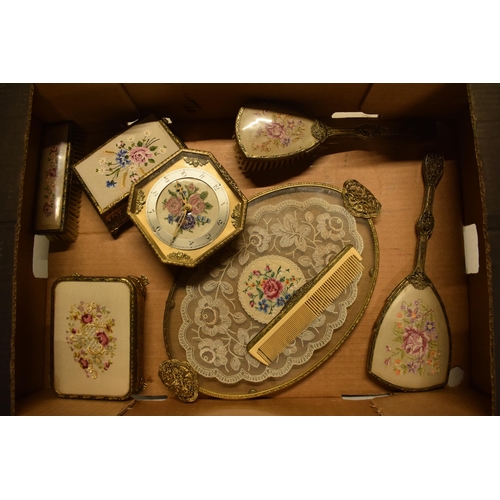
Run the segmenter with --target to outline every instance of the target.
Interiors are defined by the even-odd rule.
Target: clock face
[[[160,240],[173,248],[181,250],[195,250],[210,244],[219,236],[224,229],[230,216],[229,210],[230,206],[228,195],[223,185],[210,173],[199,168],[186,167],[171,172],[167,172],[156,181],[149,192],[146,202],[146,218],[150,228]]]
[[[248,202],[234,181],[211,153],[197,150],[181,149],[135,184],[130,193],[127,213],[163,263],[189,267],[195,267],[206,258],[227,243],[243,230]]]

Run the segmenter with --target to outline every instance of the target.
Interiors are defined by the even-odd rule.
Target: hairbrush
[[[36,209],[34,223],[35,234],[44,235],[52,241],[74,242],[78,236],[79,226],[79,217],[81,198],[81,190],[74,177],[70,167],[76,161],[83,157],[83,147],[84,137],[83,133],[73,122],[61,122],[46,126],[43,135],[39,165]]]
[[[241,107],[237,115],[235,129],[235,135],[238,147],[241,152],[240,168],[246,173],[273,169],[298,159],[303,158],[331,138],[346,138],[369,139],[397,137],[406,137],[416,139],[428,139],[435,134],[435,122],[425,119],[414,119],[393,121],[384,125],[379,124],[367,123],[354,127],[338,128],[329,127],[318,120],[309,118],[292,110],[271,105],[267,108],[249,107]]]

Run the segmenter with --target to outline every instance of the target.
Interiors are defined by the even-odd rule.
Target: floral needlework
[[[294,143],[303,139],[305,135],[305,125],[303,121],[296,117],[282,113],[263,111],[255,112],[257,119],[262,119],[264,126],[258,128],[253,138],[252,145],[253,151],[269,152],[275,149],[285,149]]]
[[[194,228],[204,225],[211,222],[210,216],[208,218],[209,213],[214,207],[207,199],[209,195],[208,191],[201,191],[199,187],[192,182],[184,184],[177,182],[174,190],[168,188],[169,197],[162,200],[162,208],[167,211],[168,215],[164,218],[169,224],[178,225],[180,222],[180,231],[181,235],[184,231],[193,232]]]
[[[433,375],[440,372],[440,363],[441,351],[439,347],[439,326],[434,320],[434,310],[429,308],[421,299],[410,303],[403,302],[393,327],[394,336],[391,345],[386,346],[388,356],[385,360],[385,365],[397,375],[411,374],[420,376]]]
[[[271,255],[253,260],[242,271],[238,286],[238,296],[243,307],[248,314],[258,321],[265,324],[274,317],[290,298],[294,291],[298,289],[306,281],[303,272],[294,262],[279,255]]]
[[[112,364],[112,359],[115,355],[117,339],[112,333],[116,321],[110,317],[110,311],[105,307],[94,302],[86,303],[80,300],[80,303],[72,305],[69,312],[67,333],[66,340],[73,355],[74,360],[84,371],[87,377],[94,379],[98,378],[98,370],[103,373],[109,370]]]
[[[44,186],[44,197],[43,212],[46,217],[50,217],[54,214],[55,204],[55,194],[57,178],[57,170],[60,150],[59,146],[55,145],[50,147],[47,159],[47,166],[45,171]]]
[[[269,367],[261,364],[247,352],[247,344],[284,306],[298,289],[312,278],[347,245],[351,243],[361,254],[364,245],[353,216],[340,205],[329,203],[324,199],[312,196],[303,201],[285,197],[280,203],[266,204],[248,214],[244,231],[215,258],[200,264],[186,283],[186,295],[180,306],[182,324],[176,332],[180,344],[186,353],[186,359],[198,374],[230,384],[243,380],[257,382],[287,374],[293,367],[307,362],[316,350],[328,344],[347,319],[347,309],[356,300],[358,279],[348,285],[344,292],[297,337]]]
[[[138,139],[134,135],[130,135],[116,143],[116,150],[104,150],[104,155],[98,159],[99,166],[95,171],[107,178],[105,182],[107,188],[115,188],[120,181],[122,187],[136,183],[150,168],[156,164],[156,157],[167,155],[167,146],[158,146],[159,138],[153,137],[150,130],[144,130]]]

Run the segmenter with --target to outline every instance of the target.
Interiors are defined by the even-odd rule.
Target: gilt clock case
[[[244,229],[248,201],[235,182],[211,152],[188,149],[181,149],[132,187],[127,211],[130,218],[151,246],[162,263],[187,267],[195,267],[235,237]]]

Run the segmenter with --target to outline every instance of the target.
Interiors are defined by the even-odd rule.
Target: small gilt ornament
[[[377,217],[380,213],[381,209],[381,204],[369,190],[359,182],[353,179],[345,181],[343,187],[342,196],[346,209],[356,217],[369,218]]]
[[[197,167],[207,165],[209,161],[208,159],[192,157],[185,157],[182,159],[186,162],[185,163],[193,167]]]
[[[139,214],[141,212],[146,201],[146,197],[143,190],[138,190],[135,208],[135,214]]]
[[[198,396],[198,389],[199,387],[197,374],[188,362],[173,359],[171,360],[167,360],[161,363],[158,374],[160,378],[169,391],[173,392],[178,399],[183,402],[195,402]]]

